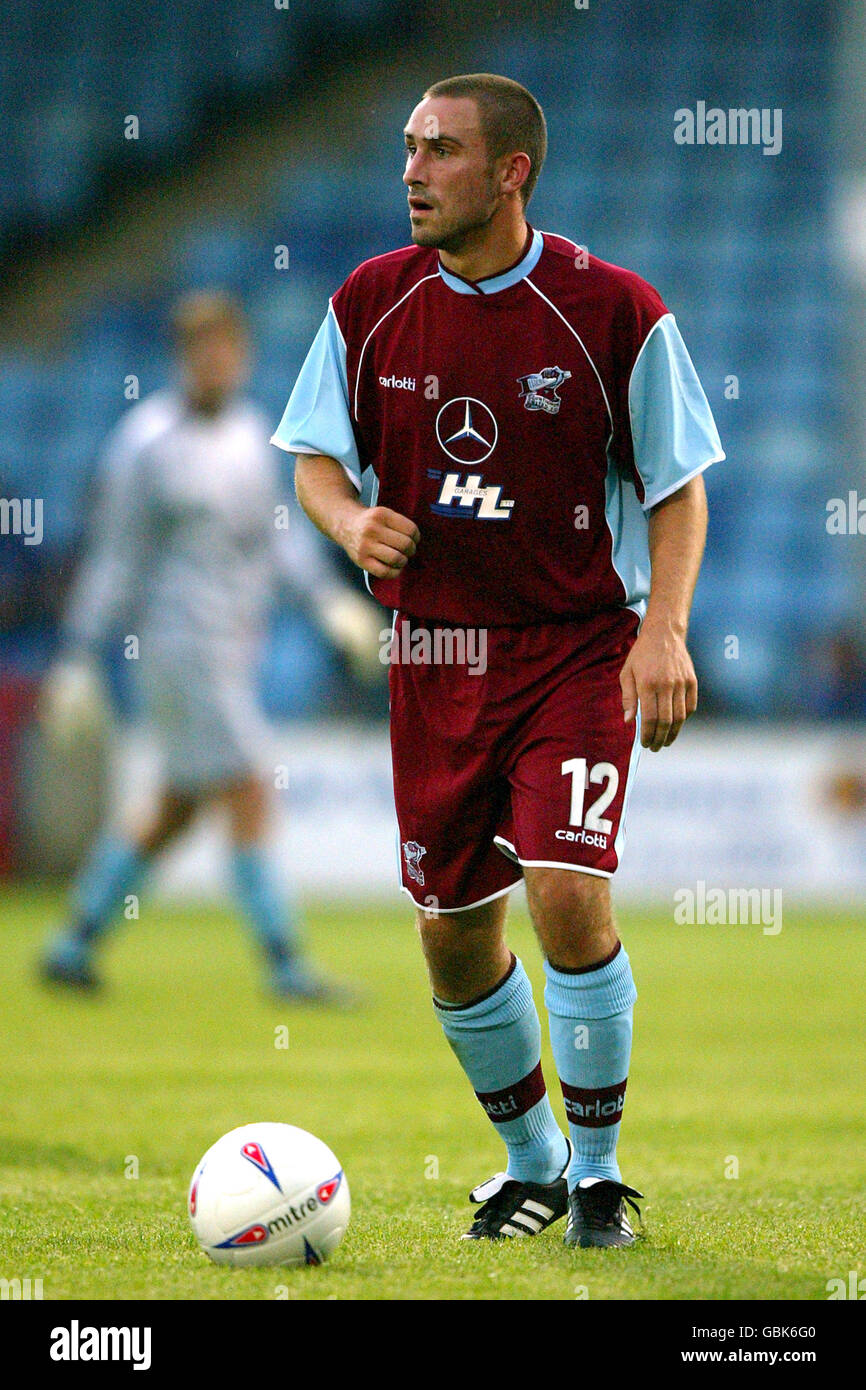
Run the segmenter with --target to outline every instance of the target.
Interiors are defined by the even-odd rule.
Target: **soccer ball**
[[[319,1265],[336,1249],[345,1234],[350,1214],[350,1195],[346,1178],[334,1153],[317,1137],[292,1125],[269,1122],[240,1126],[221,1137],[204,1155],[193,1174],[188,1195],[189,1220],[199,1245],[213,1262],[235,1266]]]

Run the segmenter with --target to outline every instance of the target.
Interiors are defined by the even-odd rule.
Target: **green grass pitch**
[[[644,1191],[645,1238],[631,1250],[575,1252],[562,1247],[562,1223],[537,1239],[480,1246],[459,1241],[471,1218],[467,1190],[503,1166],[503,1153],[433,1019],[419,948],[406,905],[310,907],[308,933],[314,955],[337,974],[364,983],[370,1002],[359,1013],[339,1014],[272,1003],[261,992],[257,962],[231,910],[142,904],[142,920],[120,930],[103,959],[109,987],[98,1001],[47,993],[32,981],[33,959],[63,900],[56,893],[6,889],[0,896],[4,964],[0,989],[0,1277],[43,1278],[44,1299],[827,1299],[827,1280],[865,1271],[861,1216],[866,1170],[862,1123],[862,1009],[866,971],[862,915],[789,910],[779,936],[765,936],[759,926],[676,926],[670,913],[621,911],[620,923],[639,985],[635,1045],[620,1152],[624,1179]],[[345,1240],[328,1265],[312,1269],[229,1270],[212,1266],[195,1246],[184,1211],[188,1180],[201,1153],[227,1129],[259,1118],[290,1122],[315,1132],[336,1150],[350,1181],[354,1214]],[[540,961],[521,901],[515,900],[510,936],[541,997]],[[546,1079],[559,1112],[557,1078],[545,1047]],[[276,1047],[285,1026],[289,1047]]]

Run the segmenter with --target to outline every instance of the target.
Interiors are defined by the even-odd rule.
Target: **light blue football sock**
[[[574,1152],[569,1171],[569,1190],[585,1177],[621,1179],[616,1153],[631,1052],[633,1009],[637,996],[627,953],[621,944],[614,955],[601,965],[577,972],[558,970],[546,961],[545,1003],[548,1011],[552,1046],[561,1084]]]
[[[280,966],[298,954],[299,945],[296,913],[284,894],[280,892],[266,852],[259,846],[237,847],[233,849],[231,860],[233,876],[237,896],[260,946],[273,965]]]
[[[104,832],[97,840],[74,885],[70,907],[72,925],[58,943],[57,950],[70,958],[85,959],[93,945],[105,936],[126,896],[132,894],[138,886],[148,859],[131,840],[115,832]]]
[[[515,958],[507,976],[491,992],[466,1006],[454,1006],[434,997],[434,1009],[448,1041],[470,1081],[481,1104],[507,1148],[509,1175],[521,1181],[547,1183],[561,1174],[567,1159],[567,1143],[553,1115],[541,1070],[541,1031],[530,982],[520,961]]]

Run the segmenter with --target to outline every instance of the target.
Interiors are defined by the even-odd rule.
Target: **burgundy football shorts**
[[[402,886],[418,906],[431,912],[457,912],[501,896],[522,880],[522,866],[551,866],[608,877],[618,868],[627,802],[640,754],[640,720],[624,724],[619,676],[638,629],[637,615],[623,608],[584,619],[517,628],[497,627],[459,637],[461,630],[396,614],[390,668],[392,759]]]

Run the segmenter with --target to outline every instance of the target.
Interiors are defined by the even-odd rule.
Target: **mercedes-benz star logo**
[[[496,446],[498,438],[498,428],[495,418],[489,408],[477,398],[462,397],[451,400],[441,407],[436,419],[436,433],[438,441],[444,452],[453,460],[461,464],[479,464],[488,458]]]

